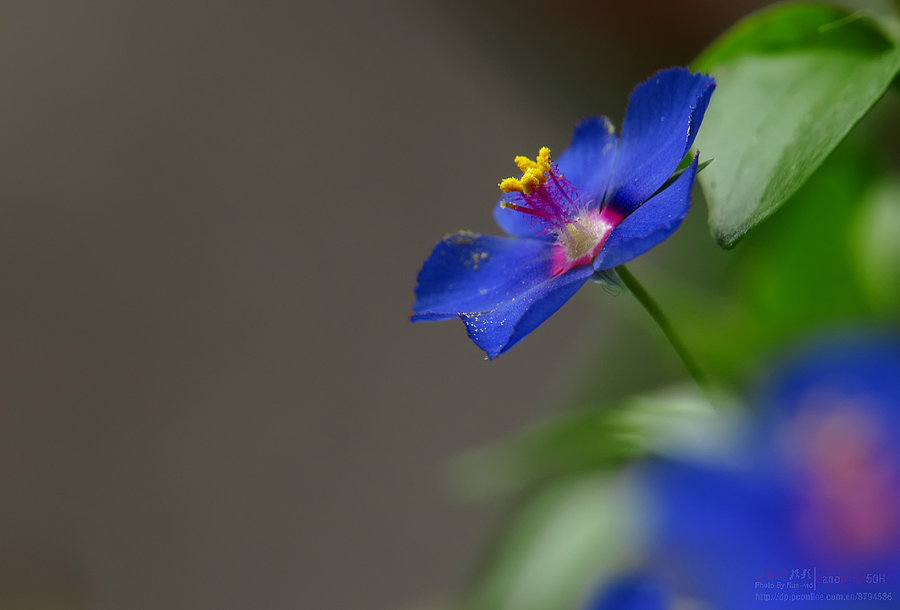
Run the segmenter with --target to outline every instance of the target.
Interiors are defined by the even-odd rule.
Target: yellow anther
[[[520,182],[527,192],[527,194],[531,194],[538,185],[545,180],[544,176],[536,177],[533,173],[526,172],[523,176]]]
[[[546,174],[551,170],[549,147],[541,147],[535,161],[523,156],[515,156],[515,163],[524,174],[520,179],[512,178],[506,178],[499,183],[500,189],[507,193],[515,191],[531,195],[536,187],[547,180]]]
[[[545,172],[550,170],[550,149],[546,147],[542,147],[539,151],[536,163],[539,167],[544,168],[543,171]]]
[[[524,156],[516,156],[514,161],[520,170],[524,173],[533,168],[536,164],[536,162]]]
[[[521,181],[515,178],[507,178],[502,180],[499,184],[499,186],[502,191],[507,193],[515,191],[522,192],[522,186]]]

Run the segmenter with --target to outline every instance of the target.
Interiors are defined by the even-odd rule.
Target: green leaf
[[[463,454],[450,464],[451,479],[459,495],[476,498],[524,490],[561,476],[592,470],[609,469],[648,453],[663,453],[679,446],[704,447],[714,444],[721,429],[722,419],[698,390],[677,388],[650,395],[633,397],[611,407],[585,409],[563,414],[507,440]]]
[[[695,144],[705,157],[716,160],[699,178],[708,202],[710,228],[722,247],[733,247],[741,237],[780,207],[799,188],[855,124],[882,95],[900,70],[900,50],[894,41],[895,23],[837,8],[810,4],[783,4],[758,12],[734,26],[697,59],[693,68],[713,74],[719,82]]]
[[[646,523],[636,491],[624,480],[607,475],[595,475],[564,481],[547,488],[525,505],[512,521],[486,572],[469,594],[464,605],[465,610],[554,610],[582,607],[586,597],[597,583],[635,560],[641,525]]]

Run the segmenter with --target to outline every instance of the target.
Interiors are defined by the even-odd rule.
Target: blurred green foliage
[[[480,498],[503,493],[524,492],[556,478],[586,471],[614,468],[638,457],[687,449],[712,448],[721,436],[723,422],[697,387],[667,389],[656,393],[631,397],[612,405],[601,405],[568,412],[511,438],[464,454],[451,463],[450,473],[460,496]]]
[[[640,499],[627,481],[610,475],[594,474],[577,477],[566,477],[536,493],[511,520],[485,571],[464,603],[465,610],[543,610],[553,608],[579,608],[601,575],[618,569],[631,556],[636,557],[640,538],[639,523]]]
[[[873,312],[880,317],[896,317],[897,305],[900,301],[900,218],[900,176],[891,174],[881,178],[862,193],[851,227],[849,250],[863,291]]]

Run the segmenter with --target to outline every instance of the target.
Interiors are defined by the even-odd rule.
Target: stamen
[[[537,189],[536,198],[539,199],[545,205],[552,216],[559,217],[564,215],[563,211],[556,201],[553,200],[548,194],[544,188]]]
[[[564,187],[560,183],[557,177],[555,172],[551,169],[549,173],[550,176],[559,191],[565,198],[569,203],[570,205],[574,206],[574,202],[572,200]]]
[[[506,201],[501,201],[500,205],[503,208],[511,209],[515,211],[520,212],[542,218],[548,220],[552,219],[549,215],[544,212],[522,206]]]

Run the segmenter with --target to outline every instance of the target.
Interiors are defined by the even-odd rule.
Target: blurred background
[[[456,229],[496,232],[490,215],[498,180],[514,173],[513,157],[545,145],[561,151],[577,119],[601,112],[620,124],[630,88],[661,67],[686,64],[729,24],[765,2],[576,1],[338,2],[116,2],[13,0],[0,5],[0,123],[2,127],[0,259],[3,398],[0,423],[0,608],[323,608],[395,608],[441,600],[465,583],[504,507],[456,503],[442,484],[444,461],[461,450],[502,436],[574,399],[575,388],[598,383],[609,397],[684,376],[677,360],[644,325],[614,311],[631,306],[595,287],[579,296],[507,356],[487,363],[457,323],[410,325],[415,274],[437,239]],[[726,256],[708,239],[701,198],[684,229],[634,266],[639,271],[718,278]],[[642,364],[618,352],[626,342]]]

